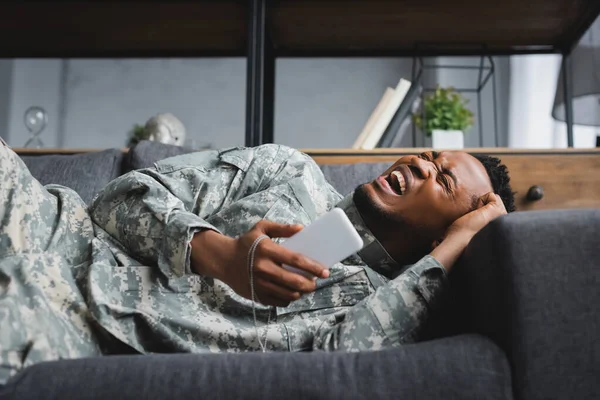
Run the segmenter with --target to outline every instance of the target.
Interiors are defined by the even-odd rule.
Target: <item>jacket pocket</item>
[[[301,178],[294,178],[288,182],[289,186],[290,186],[295,197],[306,213],[309,217],[310,221],[314,221],[318,216],[314,202],[311,196],[309,191]]]
[[[254,155],[254,151],[249,151],[249,149],[241,147],[232,147],[224,149],[218,151],[218,155],[220,162],[233,166],[245,172],[249,171],[248,170]]]
[[[215,154],[214,151],[206,150],[208,151],[203,151],[184,154],[171,157],[155,162],[154,166],[157,172],[166,174],[183,169],[194,169],[202,171],[206,170],[204,166]]]
[[[373,291],[369,280],[362,267],[348,266],[343,266],[340,271],[333,271],[337,267],[332,268],[332,277],[325,279],[319,279],[317,282],[317,290],[311,293],[305,294],[298,300],[291,303],[288,307],[282,308],[277,308],[277,313],[278,317],[290,316],[291,314],[306,313],[320,311],[319,314],[326,309],[331,309],[332,313],[341,308],[354,306],[367,297]]]

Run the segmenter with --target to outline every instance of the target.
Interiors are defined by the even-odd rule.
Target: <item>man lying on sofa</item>
[[[40,361],[91,356],[121,352],[189,352],[338,350],[343,351],[376,350],[418,340],[423,324],[442,301],[448,273],[472,237],[491,220],[515,208],[506,168],[496,158],[476,158],[462,152],[433,152],[403,157],[375,180],[359,187],[344,199],[325,180],[318,166],[306,155],[284,146],[268,145],[252,148],[194,153],[159,161],[154,168],[131,172],[110,183],[87,207],[75,192],[64,187],[39,185],[15,153],[0,143],[0,385],[20,369]],[[364,240],[365,246],[359,253],[329,269],[278,245],[280,239],[290,236],[336,205],[345,211]],[[320,279],[309,279],[281,268],[282,263],[307,271]],[[251,262],[255,295],[261,304],[252,305],[248,266]],[[257,245],[252,261],[247,258],[253,245]]]

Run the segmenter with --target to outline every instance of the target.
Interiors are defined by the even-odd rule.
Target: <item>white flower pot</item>
[[[458,130],[432,130],[432,147],[436,149],[464,149],[464,135],[462,131]]]

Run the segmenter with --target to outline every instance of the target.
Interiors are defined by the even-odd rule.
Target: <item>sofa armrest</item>
[[[466,297],[472,329],[492,339],[506,352],[513,371],[513,385],[517,399],[578,398],[600,398],[600,272],[600,210],[558,210],[514,213],[495,220],[474,238],[464,254],[459,271],[459,283]]]

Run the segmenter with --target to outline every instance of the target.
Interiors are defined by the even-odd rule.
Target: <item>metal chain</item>
[[[271,308],[269,308],[268,316],[264,334],[263,336],[263,340],[261,341],[260,335],[258,330],[258,326],[256,314],[256,302],[260,302],[259,298],[255,292],[254,285],[254,279],[253,275],[254,265],[255,252],[257,248],[259,243],[264,239],[268,239],[269,237],[263,234],[256,238],[251,246],[249,250],[247,259],[248,261],[248,271],[250,284],[253,316],[254,326],[256,332],[256,336],[263,353],[266,352],[267,344],[268,340],[267,336],[268,330],[270,324],[271,316]]]

